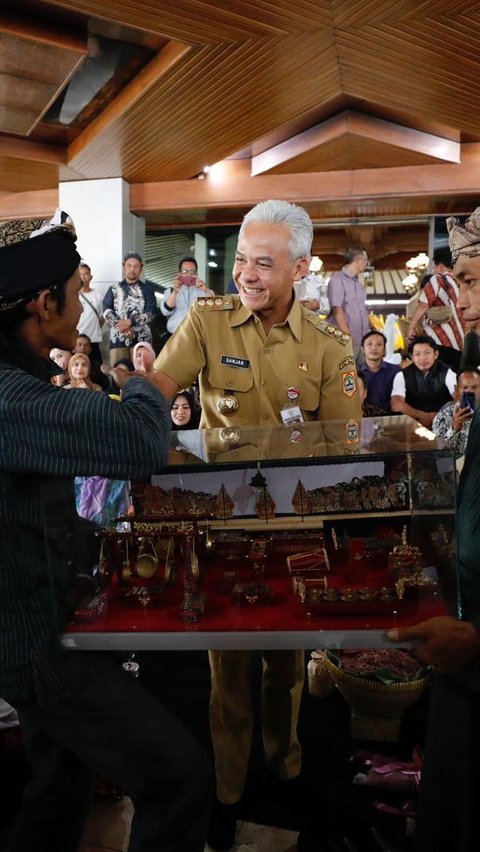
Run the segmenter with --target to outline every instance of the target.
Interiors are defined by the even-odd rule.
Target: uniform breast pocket
[[[253,386],[253,374],[250,368],[231,367],[223,365],[215,365],[210,368],[208,376],[208,380],[211,387],[216,388],[222,391],[244,393],[250,390]]]
[[[313,414],[319,408],[320,402],[320,384],[309,383],[305,386],[300,388],[299,405],[303,411]]]

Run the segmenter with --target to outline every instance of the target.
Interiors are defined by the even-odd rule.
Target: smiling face
[[[454,268],[453,272],[459,286],[459,295],[457,301],[457,308],[464,322],[466,331],[473,331],[480,336],[480,257],[469,257],[461,255],[456,262]]]
[[[66,372],[71,356],[71,352],[66,350],[62,350],[57,348],[53,348],[50,352],[50,358],[62,369]]]
[[[183,428],[190,422],[192,414],[188,398],[183,395],[179,395],[174,400],[171,407],[171,418],[174,425]]]
[[[238,243],[232,275],[242,303],[251,311],[267,317],[274,323],[283,322],[288,314],[293,300],[293,282],[299,280],[307,273],[309,260],[304,257],[292,262],[289,251],[290,229],[286,224],[276,224],[264,222],[249,222],[244,229]]]

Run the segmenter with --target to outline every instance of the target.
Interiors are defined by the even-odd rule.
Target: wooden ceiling
[[[283,197],[303,203],[318,223],[388,217],[404,219],[471,210],[480,196],[480,3],[460,0],[175,0],[3,0],[0,16],[0,218],[49,212],[59,181],[122,177],[131,185],[131,210],[145,217],[150,228],[236,223],[251,203],[265,197]],[[203,167],[214,163],[215,167],[200,181]]]

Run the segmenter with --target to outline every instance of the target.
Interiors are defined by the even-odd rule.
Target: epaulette
[[[324,333],[331,337],[332,337],[342,344],[345,345],[349,343],[351,339],[351,335],[342,331],[337,327],[329,323],[324,320],[320,320],[317,324],[317,328]]]
[[[232,310],[234,306],[232,295],[226,295],[224,296],[213,296],[199,297],[196,301],[197,306],[200,311],[221,310]]]

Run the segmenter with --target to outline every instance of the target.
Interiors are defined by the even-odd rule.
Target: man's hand
[[[454,431],[457,432],[461,431],[464,424],[473,417],[473,412],[469,407],[461,408],[459,406],[455,406],[453,410],[453,419],[452,423]]]
[[[300,304],[302,305],[308,310],[315,312],[320,309],[320,302],[316,299],[308,299],[306,300],[300,300]]]
[[[412,641],[419,643],[412,650],[415,656],[426,665],[433,665],[439,672],[452,674],[459,672],[480,654],[480,636],[472,624],[468,622],[461,622],[451,616],[440,616],[429,619],[411,627],[395,628],[388,631],[387,637],[396,642]]]
[[[178,273],[174,280],[172,284],[172,290],[173,292],[178,293],[178,292],[183,285],[181,279],[180,281],[181,275],[181,273]]]
[[[434,419],[437,412],[428,412],[418,411],[417,418],[422,425],[427,428],[430,429]]]
[[[127,332],[131,327],[132,323],[130,319],[119,319],[115,325],[115,327],[121,332]]]
[[[111,377],[116,386],[122,390],[128,380],[133,377],[145,377],[145,373],[129,370],[125,367],[120,366],[116,367],[110,367],[106,365],[101,365],[100,369],[103,374]]]

